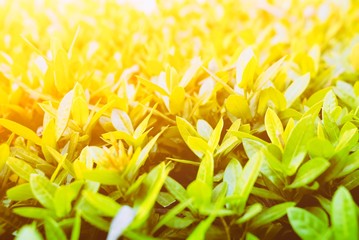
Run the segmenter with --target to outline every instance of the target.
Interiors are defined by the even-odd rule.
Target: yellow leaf
[[[185,92],[184,88],[178,86],[176,87],[175,87],[171,93],[169,101],[169,105],[170,111],[172,114],[176,114],[180,112],[183,108],[185,97]]]
[[[295,125],[295,123],[293,119],[294,118],[290,118],[286,126],[284,131],[283,136],[284,143],[286,143],[289,136],[293,129]]]
[[[42,151],[44,155],[46,160],[50,162],[54,162],[51,154],[48,150],[48,146],[49,147],[56,149],[56,143],[57,145],[56,136],[55,122],[52,118],[44,128],[42,135]]]
[[[57,89],[60,93],[65,93],[69,91],[73,86],[73,81],[70,76],[69,71],[69,61],[67,57],[67,53],[62,49],[60,49],[56,54],[54,62],[54,82]]]
[[[0,173],[5,164],[10,154],[10,150],[9,145],[5,144],[1,144],[0,147]]]
[[[179,84],[179,86],[183,87],[184,88],[189,84],[200,68],[202,64],[202,62],[200,58],[198,56],[191,61],[191,65],[189,69],[186,71]]]
[[[272,143],[276,145],[280,148],[282,149],[282,143],[283,139],[282,138],[283,130],[283,126],[279,118],[275,112],[272,109],[268,108],[266,113],[265,116],[265,125],[268,137],[269,137]]]
[[[270,88],[265,89],[260,92],[259,102],[258,104],[257,111],[260,115],[264,115],[267,109],[267,107],[270,107],[280,111],[284,110],[286,106],[286,100],[281,92],[274,88],[270,87]]]
[[[18,135],[23,137],[28,140],[29,140],[38,145],[41,145],[42,143],[41,137],[40,139],[37,135],[37,134],[30,129],[24,126],[10,120],[2,118],[0,118],[0,125],[12,132]]]
[[[86,123],[88,119],[89,113],[88,109],[88,105],[85,99],[81,97],[75,97],[73,101],[72,110],[71,112],[73,120],[81,127],[83,127]]]
[[[236,64],[236,85],[246,90],[251,89],[252,87],[257,66],[257,60],[251,47],[244,49],[240,55]]]
[[[240,95],[231,95],[226,99],[225,103],[225,107],[228,112],[238,118],[247,119],[247,120],[252,118],[250,110],[247,100],[242,96]]]
[[[308,85],[310,80],[310,74],[308,73],[295,79],[294,80],[292,84],[288,87],[284,94],[285,98],[287,102],[287,106],[288,108],[293,104],[296,99],[300,97],[300,95],[304,92]]]
[[[356,43],[352,49],[351,53],[349,58],[351,63],[353,67],[356,71],[359,71],[359,43]]]
[[[111,119],[112,123],[116,130],[123,132],[125,132],[132,135],[134,131],[132,123],[130,118],[127,113],[121,110],[114,109],[112,112],[111,117]]]
[[[285,59],[285,57],[283,57],[277,61],[269,67],[263,72],[260,75],[255,83],[253,88],[256,90],[264,89],[273,85],[272,82],[273,80],[277,75],[281,69],[282,66]]]
[[[56,140],[58,141],[62,135],[66,128],[68,124],[70,118],[71,110],[73,102],[73,97],[74,93],[73,90],[71,90],[64,96],[59,105],[56,116]]]

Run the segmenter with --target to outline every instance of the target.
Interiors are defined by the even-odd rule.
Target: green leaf
[[[81,230],[81,215],[80,211],[76,211],[76,214],[71,234],[71,240],[78,240],[80,238]]]
[[[189,198],[186,190],[182,185],[172,178],[168,176],[165,181],[165,183],[164,183],[166,188],[178,201],[182,202],[186,202],[188,199]]]
[[[38,137],[37,134],[30,129],[20,124],[10,120],[4,118],[0,118],[0,125],[12,132],[26,139],[31,141],[37,145],[41,146],[42,142],[41,138]]]
[[[283,197],[272,191],[262,188],[253,187],[251,193],[252,195],[260,197],[266,199],[268,199],[280,201],[284,201],[285,199]]]
[[[43,238],[38,230],[37,230],[35,225],[33,224],[31,225],[26,225],[22,227],[16,235],[15,240],[43,240]]]
[[[335,149],[335,152],[345,151],[349,151],[358,141],[359,135],[357,127],[352,123],[351,122],[347,122],[342,128],[340,132],[339,139],[338,143]]]
[[[95,169],[91,170],[84,170],[83,173],[84,178],[93,181],[98,182],[105,185],[127,185],[127,183],[123,178],[117,171],[104,169]]]
[[[45,207],[49,209],[53,209],[54,207],[54,195],[57,187],[52,183],[45,177],[40,175],[35,174],[31,174],[30,181],[31,191],[32,189],[33,194],[38,201]]]
[[[179,131],[184,141],[186,142],[188,137],[190,136],[199,137],[199,136],[194,127],[185,119],[180,117],[176,117],[176,123]]]
[[[328,230],[328,228],[325,223],[321,221],[321,220],[311,213],[303,209],[296,207],[292,207],[287,210],[290,223],[293,228],[293,229],[303,240],[310,239],[321,239],[325,235]]]
[[[121,207],[121,205],[111,198],[107,196],[97,193],[86,190],[85,189],[82,193],[83,198],[84,196],[85,201],[89,203],[91,205],[98,210],[101,216],[114,217],[117,213]]]
[[[109,222],[105,220],[101,217],[92,213],[86,211],[82,211],[81,214],[82,216],[85,220],[86,221],[92,225],[103,231],[107,232],[108,231],[110,227],[110,223]]]
[[[51,211],[47,209],[34,207],[17,207],[19,208],[14,208],[13,211],[14,213],[23,217],[35,219],[44,219],[48,217],[53,215]]]
[[[340,185],[342,185],[346,188],[350,190],[351,190],[359,186],[359,170],[356,170],[345,177],[340,183]]]
[[[239,211],[240,213],[244,210],[246,203],[251,191],[253,186],[256,181],[259,174],[263,159],[263,154],[262,152],[258,152],[257,154],[250,158],[240,175],[240,179],[239,183],[240,189],[239,194],[240,198],[239,203]]]
[[[84,182],[76,181],[68,185],[57,187],[54,197],[54,202],[55,210],[57,217],[61,218],[64,217],[69,214],[72,208],[72,201],[75,200],[79,193],[79,192],[83,185],[83,183]]]
[[[343,187],[339,187],[333,196],[331,212],[331,220],[335,239],[350,240],[358,239],[359,234],[358,230],[358,226],[357,207],[350,193],[347,189]]]
[[[209,153],[207,153],[203,158],[201,161],[198,171],[196,179],[197,180],[201,181],[209,186],[210,189],[212,189],[213,183],[214,165],[214,160],[211,154]]]
[[[308,154],[312,157],[310,158],[321,157],[328,159],[329,159],[334,155],[335,151],[335,150],[332,144],[326,139],[317,138],[313,138],[309,140],[307,144]]]
[[[213,207],[213,211],[211,211],[209,217],[205,218],[207,219],[201,221],[193,231],[187,239],[190,240],[201,240],[206,238],[206,233],[212,224],[212,223],[216,218],[222,208],[223,204],[224,204],[224,200],[227,189],[226,187],[223,187],[221,192],[218,197],[216,202],[215,202]]]
[[[206,141],[199,137],[197,137],[189,136],[187,139],[187,144],[190,149],[200,158],[202,158],[205,153],[208,152],[212,152],[211,149]]]
[[[295,206],[296,203],[292,202],[287,202],[279,204],[278,204],[272,207],[268,208],[264,210],[258,215],[254,218],[253,217],[252,222],[249,228],[254,229],[259,227],[273,222],[283,217],[286,213],[288,208]]]
[[[153,234],[159,229],[167,223],[172,219],[174,219],[178,214],[182,213],[182,212],[185,208],[189,206],[192,201],[192,199],[187,199],[187,200],[178,204],[167,212],[166,214],[162,216],[160,220],[156,225],[151,232]]]
[[[223,180],[223,181],[227,183],[228,188],[227,192],[227,196],[237,195],[239,194],[240,186],[240,175],[242,171],[242,167],[238,160],[234,158],[233,157],[229,163],[228,163],[224,173]]]
[[[136,212],[130,207],[124,204],[113,219],[111,223],[107,238],[105,239],[110,240],[117,240],[130,225],[135,217],[136,216]]]
[[[8,198],[14,201],[22,201],[34,198],[34,196],[33,194],[29,183],[24,183],[26,184],[21,184],[8,189],[6,193]]]
[[[213,221],[214,221],[216,217],[215,215],[212,215],[206,218],[206,219],[201,221],[190,235],[187,239],[188,240],[204,240],[206,235],[206,233],[208,229],[211,225]]]
[[[44,223],[45,227],[46,239],[62,240],[66,240],[67,238],[64,232],[56,221],[52,218],[49,217],[45,219]]]
[[[259,240],[259,238],[253,234],[248,232],[246,235],[246,240]]]
[[[263,208],[261,204],[260,203],[256,203],[254,204],[249,206],[246,210],[244,214],[238,219],[236,221],[237,224],[241,224],[247,222],[251,219],[257,215],[261,212]]]
[[[138,203],[134,204],[139,206],[135,207],[137,214],[132,226],[135,229],[143,225],[147,220],[156,201],[158,193],[159,193],[163,185],[170,170],[169,166],[167,168],[163,161],[153,169],[146,177],[143,182],[143,186],[145,191],[140,193],[143,198],[139,197],[136,199]]]
[[[166,192],[160,192],[158,195],[156,202],[162,206],[163,207],[167,207],[174,203],[176,200],[170,193]]]
[[[196,180],[189,184],[187,188],[187,192],[189,197],[193,198],[194,202],[194,206],[195,205],[197,209],[202,209],[200,208],[205,207],[210,204],[211,199],[212,195],[212,189],[204,182],[200,180],[196,179]]]
[[[15,173],[21,178],[27,181],[31,180],[30,179],[30,175],[33,173],[36,173],[36,171],[27,163],[19,159],[13,157],[9,157],[6,163],[14,173]]]
[[[332,113],[335,110],[338,105],[338,102],[336,97],[333,91],[331,89],[325,96],[323,100],[323,111],[327,113],[330,117]]]
[[[306,145],[309,140],[313,137],[314,133],[314,127],[312,118],[309,116],[301,119],[294,128],[290,134],[286,145],[284,150],[283,155],[282,161],[287,170],[287,174],[290,176],[294,175],[298,168],[301,164],[305,157],[307,153]]]
[[[136,151],[133,155],[124,172],[124,173],[130,181],[133,180],[138,173],[139,169],[143,166],[151,150],[155,145],[158,139],[165,129],[163,129],[163,130],[153,137],[146,145],[143,149],[139,148]]]
[[[313,181],[329,168],[330,164],[326,159],[320,157],[311,159],[305,163],[300,167],[292,184],[289,185],[288,188],[296,188],[304,186],[312,182]]]

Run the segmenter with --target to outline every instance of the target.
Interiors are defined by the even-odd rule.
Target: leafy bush
[[[359,133],[359,23],[359,2],[347,0],[305,1],[301,0],[283,1],[174,1],[157,0],[157,7],[152,9],[118,1],[66,1],[58,3],[47,1],[0,1],[0,17],[3,27],[0,36],[0,236],[6,239],[178,239],[358,239]]]

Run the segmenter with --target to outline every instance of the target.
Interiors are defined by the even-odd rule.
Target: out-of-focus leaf
[[[350,193],[347,189],[343,187],[339,187],[333,196],[331,214],[331,220],[335,238],[340,239],[347,240],[358,239],[358,226],[357,207]]]
[[[169,221],[174,218],[176,217],[176,215],[181,213],[192,201],[192,199],[187,199],[187,200],[178,204],[167,212],[160,220],[156,225],[151,232],[154,233]]]
[[[52,218],[48,217],[47,219],[46,217],[44,222],[46,237],[47,239],[66,240],[67,238],[64,232],[56,221]]]
[[[132,222],[136,215],[136,212],[130,207],[124,204],[113,219],[111,223],[109,231],[106,239],[109,240],[117,240],[123,233],[128,227]]]
[[[10,154],[10,150],[9,145],[5,144],[1,144],[0,147],[0,173],[5,164]]]
[[[17,240],[43,240],[43,238],[42,236],[36,228],[35,225],[25,225],[20,229],[15,238]]]
[[[359,53],[359,43],[358,43],[354,45],[351,51],[350,56],[350,61],[353,67],[356,71],[359,71],[359,61],[358,57]]]
[[[85,200],[94,207],[100,212],[102,216],[115,217],[117,213],[121,207],[121,205],[114,200],[107,196],[97,193],[92,192],[87,190],[83,190],[82,194]]]
[[[66,128],[70,119],[71,110],[73,102],[73,94],[74,96],[73,90],[71,90],[64,96],[59,105],[56,116],[56,140],[59,140]]]
[[[185,92],[184,88],[180,87],[181,86],[176,86],[172,91],[170,95],[169,104],[170,111],[172,114],[176,114],[180,112],[183,108],[184,103],[185,99]]]
[[[158,195],[157,200],[156,200],[158,204],[159,204],[164,207],[167,207],[175,202],[176,200],[170,193],[166,192],[160,192]]]
[[[159,193],[163,185],[170,170],[169,166],[168,168],[163,162],[155,167],[145,178],[143,183],[146,188],[146,192],[143,199],[137,199],[140,201],[140,205],[134,209],[137,213],[137,214],[132,226],[133,228],[137,228],[143,225],[147,219],[156,201],[158,193]]]
[[[32,173],[36,173],[34,169],[27,163],[19,159],[13,157],[9,157],[6,163],[8,163],[7,164],[13,172],[15,172],[18,176],[27,181],[30,181],[30,176]]]
[[[68,185],[57,187],[54,197],[54,204],[56,215],[60,218],[64,217],[69,214],[72,208],[72,201],[78,196],[79,192],[83,185],[83,183],[79,181],[76,181]]]
[[[50,210],[42,208],[32,207],[17,207],[19,208],[14,208],[13,211],[14,213],[23,217],[34,219],[44,219],[48,217],[52,217],[53,215],[53,214]]]
[[[257,215],[261,212],[263,208],[261,204],[257,203],[254,204],[249,206],[246,210],[244,214],[238,219],[236,221],[237,224],[241,224],[247,222],[251,219]]]
[[[40,146],[41,146],[42,141],[41,138],[39,138],[37,134],[30,129],[20,124],[10,120],[4,118],[0,118],[0,125],[12,132],[27,139]]]
[[[15,201],[21,201],[26,200],[31,198],[35,198],[33,194],[29,183],[25,183],[25,184],[18,185],[8,189],[6,193],[8,198]]]
[[[113,125],[116,129],[116,130],[130,134],[132,134],[134,131],[132,123],[130,118],[127,113],[121,110],[116,110],[118,109],[114,110],[113,109],[111,116],[111,120]]]

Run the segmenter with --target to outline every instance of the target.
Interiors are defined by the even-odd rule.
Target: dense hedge
[[[260,0],[156,1],[138,1],[138,5],[124,1],[24,1],[0,1],[0,239],[118,239],[287,239],[358,239],[359,161],[359,2],[347,0]]]

